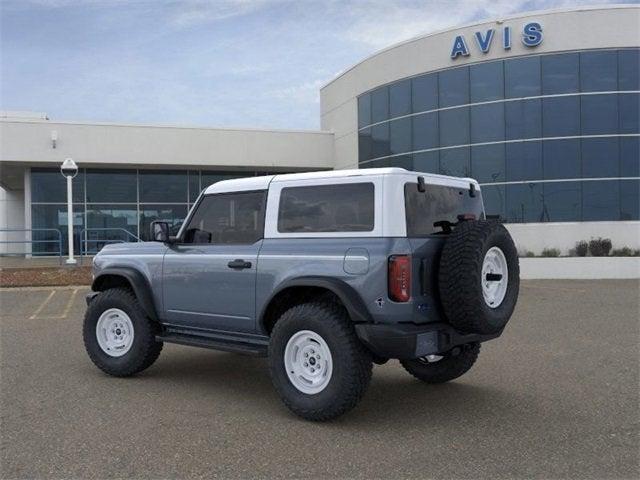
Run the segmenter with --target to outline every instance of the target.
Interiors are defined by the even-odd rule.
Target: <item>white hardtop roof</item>
[[[436,184],[463,187],[472,182],[479,189],[478,183],[475,179],[446,176],[428,173],[409,171],[405,169],[391,167],[389,168],[378,168],[343,170],[335,170],[299,173],[272,175],[234,179],[220,181],[206,188],[205,194],[223,193],[241,191],[267,190],[271,183],[292,182],[306,180],[354,177],[374,177],[394,175],[411,176],[423,176],[427,184],[432,183]]]

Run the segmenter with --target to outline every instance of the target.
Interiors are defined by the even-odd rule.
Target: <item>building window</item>
[[[394,118],[399,116],[403,116],[411,113],[412,108],[411,93],[411,80],[404,80],[389,86],[390,118]]]
[[[389,119],[389,92],[388,87],[381,87],[371,93],[371,123],[375,123]]]
[[[371,98],[370,94],[362,94],[358,99],[358,127],[361,128],[367,126],[371,124]]]
[[[439,108],[461,105],[469,103],[469,71],[468,67],[461,67],[439,72]]]
[[[138,201],[137,194],[137,174],[135,170],[112,170],[104,169],[102,170],[88,170],[86,174],[87,202],[92,203],[104,203],[115,202],[122,203],[131,202],[135,203]]]
[[[540,75],[540,57],[535,56],[509,60],[505,61],[505,94],[506,98],[515,98],[541,95]]]
[[[412,149],[415,151],[436,148],[439,146],[438,112],[431,112],[433,113],[422,114],[413,116],[412,119],[413,138]]]
[[[412,93],[412,111],[415,113],[438,109],[438,74],[429,74],[411,79]]]
[[[496,100],[504,98],[504,73],[502,60],[474,65],[470,66],[470,101],[473,103]]]
[[[579,78],[579,54],[570,54],[546,55],[541,58],[542,82],[542,95],[572,93],[580,91]]]
[[[581,91],[585,92],[606,91],[616,91],[618,88],[617,74],[618,68],[617,52],[613,51],[594,51],[590,52],[584,52],[580,53]]]

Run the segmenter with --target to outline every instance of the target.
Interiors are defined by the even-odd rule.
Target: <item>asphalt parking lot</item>
[[[447,385],[427,386],[411,378],[395,361],[375,368],[370,388],[361,404],[349,415],[327,424],[308,423],[289,414],[271,387],[265,360],[166,344],[159,360],[143,374],[129,379],[110,378],[95,368],[85,355],[80,333],[86,287],[0,290],[1,321],[1,478],[201,478],[205,477],[320,478],[534,478],[637,478],[639,474],[639,283],[635,281],[525,281],[515,316],[501,339],[484,344],[477,365],[465,376]]]

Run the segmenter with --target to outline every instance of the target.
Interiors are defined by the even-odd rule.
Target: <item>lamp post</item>
[[[75,265],[77,262],[74,256],[73,231],[73,208],[72,204],[73,200],[72,191],[72,179],[78,174],[78,168],[72,158],[66,158],[60,168],[62,175],[66,178],[67,184],[67,208],[68,230],[68,241],[69,255],[66,264],[71,265]]]

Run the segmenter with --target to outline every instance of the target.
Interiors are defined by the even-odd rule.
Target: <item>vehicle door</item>
[[[200,329],[210,330],[255,331],[255,291],[258,253],[263,242],[266,190],[203,195],[185,227],[181,230],[180,239],[171,245],[164,258],[163,267],[163,289],[164,315],[168,323]]]

